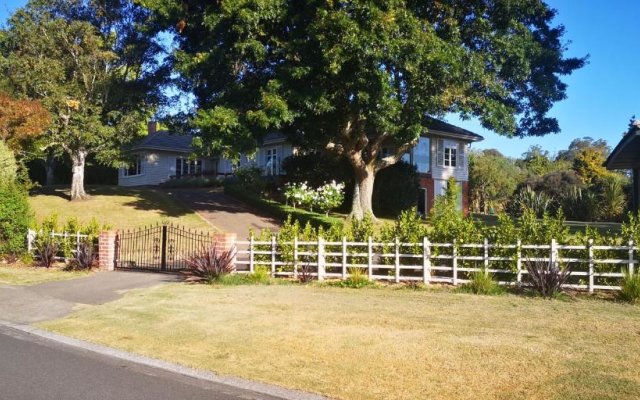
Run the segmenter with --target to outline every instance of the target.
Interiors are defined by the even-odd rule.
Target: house
[[[264,175],[271,176],[283,175],[282,161],[297,151],[287,140],[285,136],[279,133],[272,133],[266,136],[253,157],[242,156],[237,164],[225,158],[193,159],[189,157],[192,151],[190,136],[175,135],[165,131],[157,131],[154,124],[150,124],[149,135],[130,148],[135,158],[128,168],[121,168],[119,175],[119,184],[123,186],[148,185],[156,185],[175,177],[206,174],[213,175],[231,175],[237,167],[257,166],[263,170]],[[468,210],[468,154],[471,143],[483,140],[482,136],[439,120],[430,118],[426,122],[428,129],[419,139],[415,147],[403,157],[404,161],[416,166],[419,177],[420,193],[417,206],[420,212],[427,213],[433,205],[436,196],[444,194],[449,178],[453,177],[460,185],[460,209]],[[382,157],[394,150],[390,144],[387,148],[383,144]]]
[[[610,170],[632,170],[632,187],[633,195],[632,210],[637,213],[640,209],[640,120],[636,120],[631,125],[629,130],[622,139],[609,156],[605,163],[606,168]]]

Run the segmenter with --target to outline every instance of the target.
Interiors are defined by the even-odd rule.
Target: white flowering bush
[[[286,184],[283,193],[287,201],[287,204],[291,204],[294,208],[299,206],[311,210],[315,209],[328,214],[330,210],[336,208],[341,205],[344,199],[344,184],[333,181],[331,183],[327,183],[316,189],[309,186],[307,182],[297,183],[290,183]]]
[[[327,183],[316,190],[316,195],[314,198],[314,204],[317,209],[327,214],[332,209],[339,207],[342,203],[344,199],[344,183],[336,183],[336,181],[332,181],[331,183]]]
[[[287,204],[291,204],[295,208],[299,206],[306,207],[312,207],[315,193],[314,189],[308,186],[306,181],[301,183],[287,183],[285,186],[284,195],[287,201]]]

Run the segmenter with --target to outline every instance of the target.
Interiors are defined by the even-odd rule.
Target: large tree
[[[160,56],[161,45],[154,39],[158,31],[149,22],[149,11],[128,0],[32,0],[10,18],[7,26],[0,38],[0,66],[13,92],[23,97],[40,100],[54,118],[41,145],[44,155],[51,155],[57,149],[65,150],[72,162],[72,178],[71,199],[87,198],[84,188],[84,169],[87,156],[93,155],[104,165],[117,165],[120,149],[144,131],[145,122],[155,110],[159,102],[161,86],[168,74]]]
[[[498,151],[493,149],[479,151],[471,151],[469,159],[469,187],[471,199],[471,206],[474,211],[486,213],[492,208],[500,210],[514,193],[523,174],[520,168],[516,165],[514,160],[507,158]]]
[[[268,131],[280,130],[296,143],[311,148],[326,148],[347,158],[353,168],[356,182],[351,214],[358,219],[370,212],[373,183],[377,172],[397,162],[427,128],[428,118],[454,112],[466,117],[477,117],[485,127],[507,136],[538,136],[559,131],[558,121],[546,115],[555,102],[564,99],[566,86],[559,78],[581,67],[585,59],[564,57],[563,26],[553,24],[556,12],[541,0],[494,1],[488,0],[410,1],[405,0],[343,1],[309,0],[184,0],[180,1],[138,0],[155,12],[159,20],[174,28],[178,37],[179,49],[176,55],[176,68],[182,75],[186,89],[195,94],[198,110],[193,123],[202,136],[203,148],[231,155],[254,148]],[[383,144],[395,144],[395,152],[382,158],[379,153]]]

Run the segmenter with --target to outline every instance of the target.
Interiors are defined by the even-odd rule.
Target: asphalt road
[[[259,399],[274,400],[279,398],[221,384],[197,379],[76,348],[0,325],[0,399],[5,400],[128,400],[198,400],[202,399],[213,400]]]

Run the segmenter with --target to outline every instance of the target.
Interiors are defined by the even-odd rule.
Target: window
[[[279,175],[279,168],[278,155],[277,148],[270,148],[266,150],[265,168],[265,174],[271,176],[275,175]]]
[[[452,147],[445,147],[444,152],[444,166],[447,167],[456,167],[457,163],[457,149]]]
[[[422,173],[428,173],[430,170],[430,142],[429,138],[420,137],[417,145],[413,150],[413,163],[417,168],[417,172]]]
[[[175,175],[179,177],[185,175],[193,175],[202,173],[202,160],[198,159],[199,160],[190,160],[189,158],[179,157],[176,160],[176,171]]]
[[[437,144],[437,162],[438,166],[455,168],[464,166],[464,155],[465,147],[464,143],[459,143],[438,139]]]
[[[134,160],[126,167],[123,170],[123,176],[127,177],[141,175],[142,173],[142,161],[140,156],[136,156]]]

